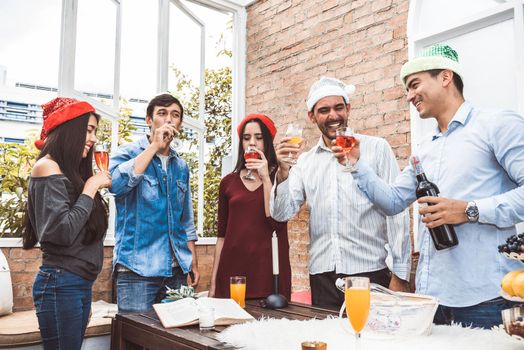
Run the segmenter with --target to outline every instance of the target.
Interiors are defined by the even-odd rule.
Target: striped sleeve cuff
[[[399,278],[406,281],[409,281],[411,264],[409,263],[393,262],[392,272]]]

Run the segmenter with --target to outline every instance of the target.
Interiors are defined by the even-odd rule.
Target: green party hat
[[[408,76],[415,73],[436,69],[447,69],[451,70],[457,74],[463,79],[462,70],[460,66],[457,52],[454,49],[447,45],[439,44],[435,44],[423,50],[419,56],[407,62],[402,66],[400,76],[403,84]]]

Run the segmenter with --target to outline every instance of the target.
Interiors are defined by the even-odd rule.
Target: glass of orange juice
[[[233,276],[231,277],[230,278],[230,297],[236,302],[243,308],[245,308],[246,283],[246,277],[244,276]]]
[[[286,137],[290,137],[290,139],[287,143],[294,144],[301,144],[303,140],[302,133],[302,128],[296,124],[290,123],[288,126],[286,133]],[[292,153],[290,152],[283,160],[289,164],[293,165],[296,164],[296,159],[294,158]]]
[[[366,277],[346,277],[345,282],[345,298],[346,312],[350,323],[355,332],[355,349],[360,350],[360,339],[362,330],[366,324],[368,318],[370,307],[370,280]]]

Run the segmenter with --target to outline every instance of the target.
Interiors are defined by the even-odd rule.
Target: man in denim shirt
[[[189,179],[189,167],[170,146],[170,142],[178,135],[183,120],[183,108],[180,102],[170,94],[162,94],[152,99],[147,108],[146,122],[150,129],[150,134],[142,137],[136,141],[122,146],[111,159],[109,169],[113,178],[111,191],[115,194],[115,201],[117,209],[116,230],[116,241],[114,251],[113,268],[116,273],[117,295],[119,312],[144,312],[152,309],[152,304],[163,299],[166,294],[166,286],[177,289],[183,284],[197,286],[199,277],[195,245],[197,238],[194,224]]]

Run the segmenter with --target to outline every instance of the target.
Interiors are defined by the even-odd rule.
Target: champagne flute
[[[345,298],[346,312],[350,323],[355,332],[355,349],[360,350],[361,348],[360,339],[362,330],[366,324],[370,309],[370,280],[366,277],[345,277]]]
[[[350,151],[352,150],[356,143],[356,139],[355,139],[353,130],[349,127],[341,127],[336,130],[336,145],[342,148],[347,158]],[[343,171],[348,172],[354,171],[355,167],[350,162],[348,158],[343,170]]]
[[[288,141],[288,143],[295,144],[299,144],[303,141],[302,134],[302,128],[295,124],[291,123],[288,126],[285,136],[290,137],[292,138]],[[289,164],[293,165],[296,164],[296,160],[291,152],[289,152],[288,156],[284,157],[283,160]]]
[[[261,157],[254,146],[248,146],[244,153],[244,158],[245,160],[250,159],[261,159]],[[246,174],[242,178],[249,181],[255,181],[256,179],[254,175],[252,173],[252,169],[248,169]]]
[[[105,143],[96,143],[94,149],[95,161],[100,171],[108,171],[109,161],[109,148],[107,144]]]
[[[182,141],[179,139],[175,137],[171,140],[170,147],[174,149],[175,151],[179,152],[182,148]]]
[[[170,147],[174,149],[175,151],[179,152],[182,148],[183,145],[182,140],[180,140],[178,136],[180,136],[180,132],[177,127],[178,134],[173,135],[173,136],[170,143]],[[174,127],[174,125],[171,121],[167,121],[166,124],[173,124]],[[165,135],[164,137],[166,137]]]

